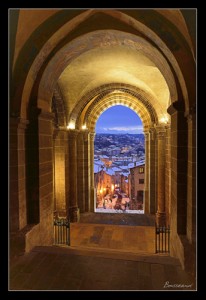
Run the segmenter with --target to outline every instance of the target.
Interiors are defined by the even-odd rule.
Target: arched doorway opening
[[[157,200],[157,179],[156,181],[157,172],[155,162],[157,142],[155,133],[162,129],[164,132],[165,125],[157,114],[156,111],[149,101],[152,101],[152,97],[149,93],[145,93],[140,90],[129,85],[117,84],[108,85],[105,91],[106,86],[103,86],[102,92],[96,97],[94,92],[90,101],[87,96],[87,104],[84,109],[82,109],[77,121],[75,125],[88,140],[86,144],[84,144],[84,151],[89,163],[90,167],[84,166],[87,175],[86,182],[86,186],[90,183],[90,194],[85,198],[85,202],[90,203],[90,209],[81,203],[80,204],[80,211],[94,211],[95,207],[94,174],[93,166],[94,156],[94,148],[95,130],[96,124],[101,114],[109,108],[113,106],[120,105],[129,108],[140,117],[143,127],[143,131],[146,137],[145,150],[146,155],[145,160],[144,197],[145,195],[144,208],[145,213],[155,213]],[[78,149],[82,149],[80,144],[80,139],[78,139]],[[83,165],[79,165],[79,170],[83,169]],[[102,87],[99,87],[97,91],[99,93]],[[80,173],[80,178],[77,180],[81,180],[82,176]]]
[[[94,146],[94,182],[95,212],[120,213],[118,212],[135,213],[144,213],[144,191],[145,147],[142,121],[134,111],[129,108],[122,105],[115,105],[104,111],[96,122]]]

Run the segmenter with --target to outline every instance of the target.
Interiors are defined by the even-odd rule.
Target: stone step
[[[149,254],[145,252],[134,253],[128,252],[124,252],[119,250],[109,249],[92,248],[84,247],[61,246],[55,246],[57,245],[53,246],[40,246],[33,248],[32,252],[40,252],[53,253],[65,255],[70,255],[91,256],[105,258],[116,259],[128,261],[139,261],[158,264],[165,264],[181,266],[177,258],[171,257],[167,254]]]
[[[155,227],[151,226],[134,226],[116,225],[100,224],[78,223],[71,223],[70,232],[70,246],[75,247],[83,247],[96,249],[100,248],[105,250],[108,249],[119,250],[124,252],[139,253],[137,252],[154,253],[155,251]]]

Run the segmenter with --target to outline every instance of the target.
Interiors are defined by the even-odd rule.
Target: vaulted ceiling
[[[149,103],[144,107],[151,107],[158,119],[167,114],[167,109],[170,103],[177,100],[178,90],[181,90],[187,106],[188,97],[194,98],[195,90],[192,85],[188,84],[194,77],[194,57],[195,53],[194,42],[194,36],[188,23],[188,13],[186,18],[181,10],[135,9],[131,10],[98,10],[94,9],[84,10],[74,10],[70,9],[60,10],[28,10],[20,9],[13,57],[14,89],[12,96],[14,105],[12,109],[16,115],[19,111],[18,105],[22,102],[21,111],[22,115],[26,116],[32,91],[38,91],[38,107],[47,110],[51,109],[51,100],[57,88],[60,93],[66,108],[66,118],[68,122],[72,115],[75,119],[82,110],[86,114],[85,107],[91,108],[95,99],[99,99],[101,93],[107,89],[116,94],[124,101],[124,96],[121,85],[133,90],[133,94],[130,98],[130,106],[133,100],[139,102],[138,95],[142,96]],[[33,89],[36,83],[39,89]]]
[[[59,78],[58,83],[61,89],[63,96],[66,101],[69,113],[71,112],[78,100],[89,91],[105,84],[114,83],[123,83],[132,85],[144,90],[153,95],[156,101],[153,105],[165,111],[167,109],[169,102],[169,89],[163,76],[153,62],[144,55],[137,51],[124,46],[108,46],[108,47],[93,49],[81,55],[69,64]]]

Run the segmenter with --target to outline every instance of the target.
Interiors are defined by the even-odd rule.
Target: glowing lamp
[[[68,124],[67,129],[75,129],[75,124],[73,123],[69,123],[69,126]]]

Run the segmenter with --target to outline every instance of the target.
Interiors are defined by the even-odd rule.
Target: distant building
[[[95,166],[94,169],[94,183],[96,191],[96,204],[98,207],[98,202],[104,197],[108,194],[109,194],[113,193],[114,189],[114,173],[111,169],[110,172],[109,172],[103,168],[100,169],[98,166]]]
[[[129,194],[131,201],[131,205],[133,209],[143,209],[144,192],[144,188],[145,168],[145,161],[141,161],[139,162],[131,163],[129,167],[130,167],[129,185],[130,189],[130,194]]]
[[[107,155],[102,155],[100,158],[103,163],[104,161],[105,166],[109,167],[109,165],[110,167],[112,163],[112,159],[111,161]]]

